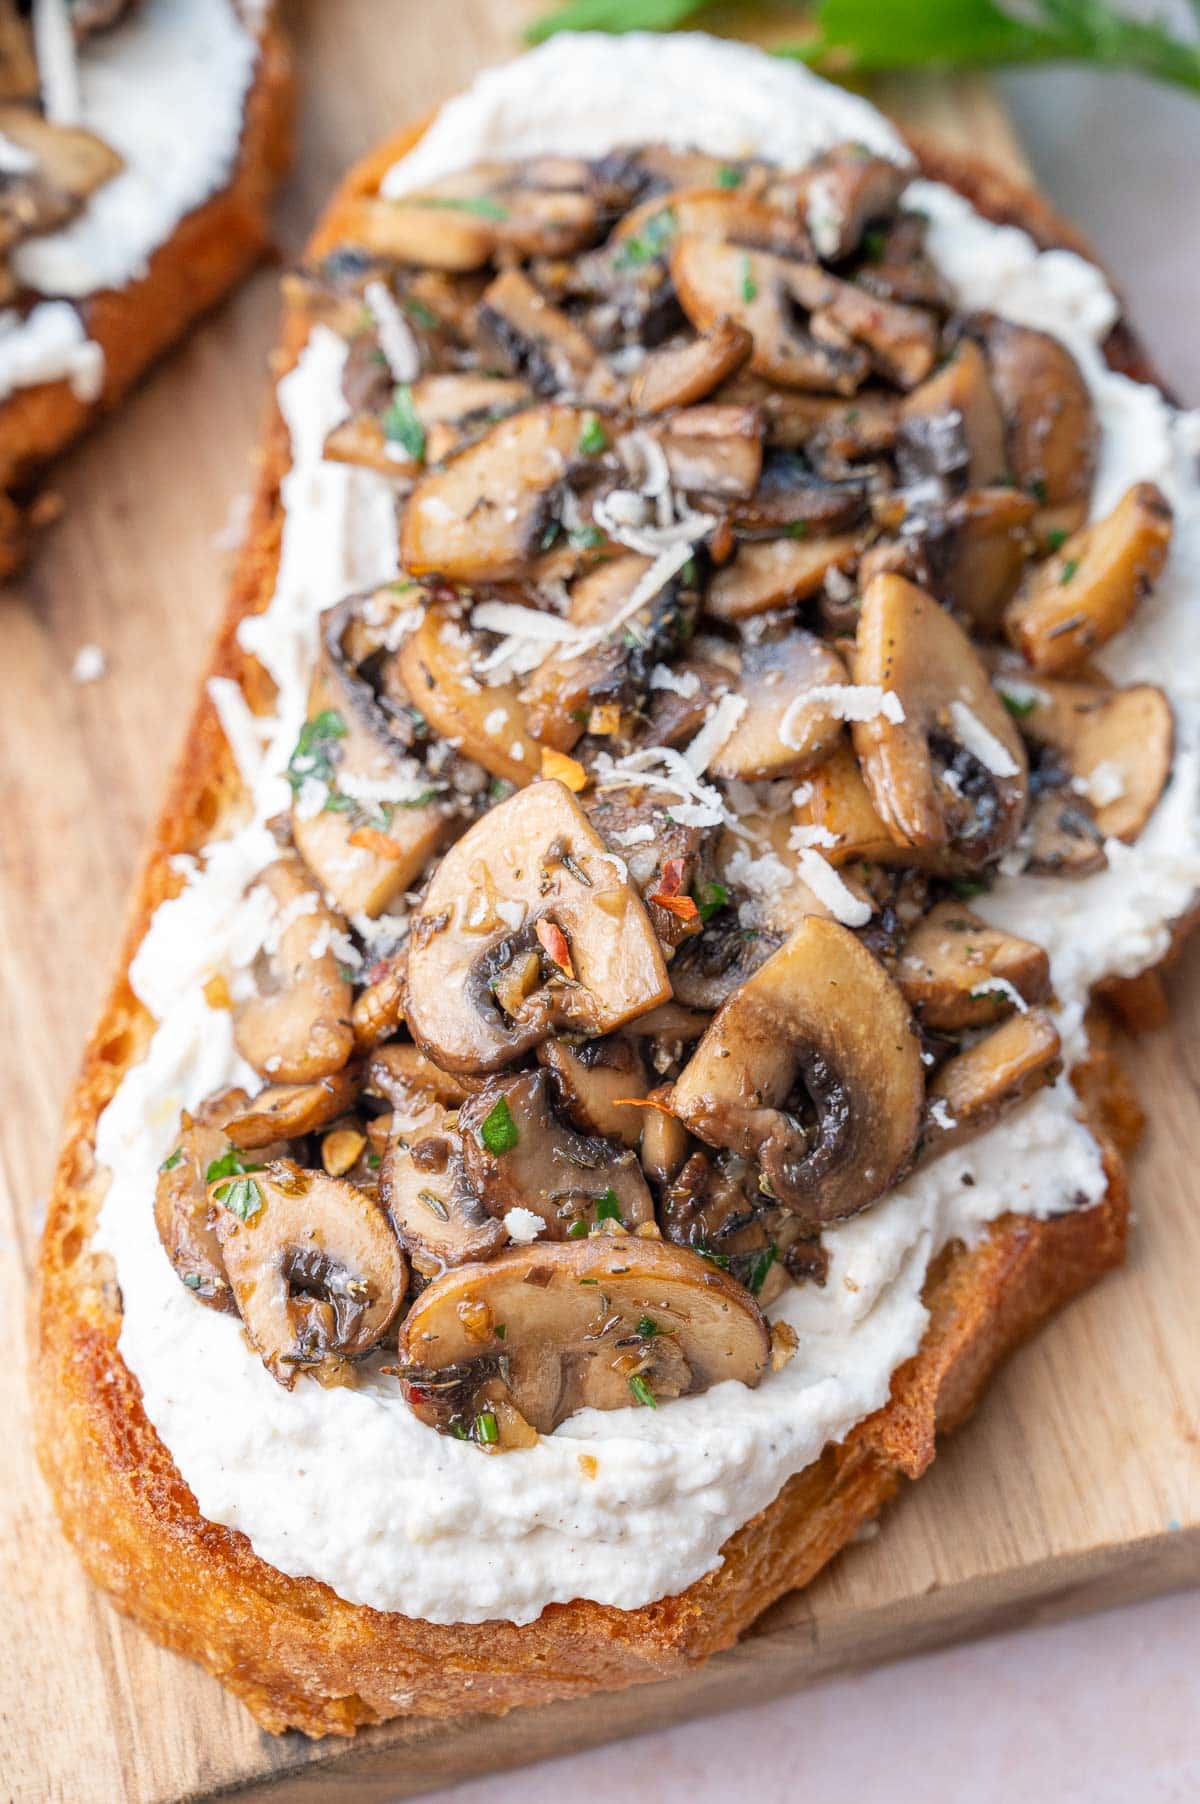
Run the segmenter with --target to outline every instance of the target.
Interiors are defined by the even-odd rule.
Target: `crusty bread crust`
[[[120,288],[100,291],[80,304],[87,333],[104,351],[105,375],[101,393],[92,403],[78,399],[65,379],[16,390],[0,407],[0,579],[11,574],[28,550],[28,495],[48,461],[115,407],[149,365],[175,343],[198,317],[220,300],[260,258],[270,241],[269,205],[276,186],[290,163],[294,90],[289,52],[277,19],[272,15],[263,34],[256,74],[245,101],[242,134],[236,163],[227,185],[185,216],[170,237],[154,251],[145,274]]]
[[[808,1582],[900,1486],[931,1463],[937,1434],[951,1430],[970,1413],[998,1362],[1052,1311],[1123,1259],[1127,1212],[1123,1157],[1137,1138],[1141,1118],[1098,1027],[1091,1058],[1074,1079],[1104,1152],[1109,1188],[1100,1206],[1045,1222],[1006,1216],[974,1250],[949,1246],[931,1271],[925,1293],[932,1320],[919,1350],[894,1376],[889,1403],[785,1485],[777,1499],[725,1543],[723,1565],[681,1593],[628,1612],[582,1600],[549,1607],[533,1624],[438,1625],[347,1603],[316,1579],[286,1577],[257,1557],[243,1534],[206,1522],[142,1408],[140,1387],[117,1353],[121,1304],[108,1262],[88,1249],[106,1178],[92,1157],[97,1117],[147,1043],[153,1024],[128,987],[127,964],[158,902],[178,887],[167,860],[209,839],[237,797],[237,776],[211,705],[203,692],[136,894],[122,968],[68,1105],[65,1140],[49,1207],[34,1324],[38,1451],[65,1528],[93,1578],[161,1641],[194,1657],[225,1682],[267,1729],[344,1734],[404,1712],[446,1717],[461,1712],[468,1677],[472,1711],[494,1711],[677,1674],[726,1646],[775,1598]],[[239,620],[266,606],[274,589],[282,524],[279,484],[289,462],[286,435],[274,409],[265,436],[255,511],[210,669],[243,680],[253,705],[268,705],[271,684],[235,644]],[[928,172],[952,181],[994,217],[1018,219],[1045,242],[1076,242],[1040,200],[993,173],[921,150]],[[336,243],[355,197],[370,190],[420,131],[386,143],[348,176],[315,236],[317,251]],[[285,321],[280,369],[297,357],[307,326],[294,314]]]

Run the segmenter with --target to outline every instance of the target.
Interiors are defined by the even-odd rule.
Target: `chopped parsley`
[[[1029,491],[1040,504],[1045,505],[1048,499],[1048,491],[1046,482],[1042,479],[1035,479],[1029,485]]]
[[[628,1386],[636,1402],[641,1405],[653,1409],[657,1409],[658,1405],[652,1389],[646,1379],[641,1374],[635,1374],[628,1379]]]
[[[746,1282],[746,1286],[754,1296],[758,1295],[767,1276],[778,1255],[776,1245],[772,1243],[765,1248],[752,1253],[749,1258]]]
[[[162,1162],[159,1167],[159,1172],[166,1172],[176,1169],[184,1157],[183,1147],[179,1145]]]
[[[1002,690],[1000,694],[1002,702],[1010,714],[1017,719],[1025,719],[1037,708],[1037,697],[1032,695],[1021,697]]]
[[[427,330],[435,330],[440,326],[441,322],[437,314],[420,298],[410,295],[401,297],[401,305],[412,320],[419,326]]]
[[[728,905],[729,895],[725,886],[719,882],[711,881],[703,884],[695,898],[702,924],[705,924],[717,913]]]
[[[567,1230],[567,1238],[578,1239],[587,1237],[589,1231],[587,1220],[578,1217]]]
[[[981,894],[988,893],[990,886],[987,882],[976,879],[963,877],[949,879],[950,887],[958,899],[969,900]]]
[[[745,179],[745,171],[731,165],[723,165],[716,170],[715,179],[717,187],[725,189],[735,189],[741,186]]]
[[[306,780],[311,778],[331,785],[335,776],[332,755],[334,742],[346,736],[348,730],[344,717],[337,709],[323,710],[303,724],[295,747],[288,762],[286,776],[293,793],[298,793]]]
[[[622,1221],[619,1203],[614,1190],[609,1186],[596,1201],[595,1216],[596,1221],[611,1220]]]
[[[1053,553],[1061,549],[1069,535],[1065,528],[1053,528],[1046,533],[1045,541],[1048,552]]]
[[[519,1134],[506,1098],[500,1097],[483,1121],[478,1131],[478,1136],[483,1147],[492,1154],[501,1155],[513,1150],[519,1142]]]
[[[665,207],[648,220],[640,235],[630,238],[621,245],[614,259],[614,267],[619,270],[641,267],[660,258],[676,230],[677,222],[673,208]]]
[[[374,1170],[378,1170],[382,1163],[382,1156],[376,1152],[369,1152],[367,1156],[367,1164],[369,1169]]]
[[[1077,573],[1080,566],[1079,560],[1071,558],[1065,561],[1062,568],[1060,580],[1063,585],[1070,583]]]
[[[758,286],[755,280],[753,263],[749,253],[744,253],[741,262],[741,279],[740,290],[742,300],[747,303],[752,303],[758,296]]]
[[[231,1146],[220,1158],[210,1162],[206,1169],[205,1180],[208,1185],[217,1184],[212,1195],[243,1222],[253,1219],[265,1205],[260,1185],[248,1174],[263,1170],[262,1165],[245,1163],[237,1149]]]
[[[425,430],[415,410],[411,386],[402,383],[395,386],[391,404],[384,415],[382,423],[386,439],[399,444],[416,463],[424,463],[426,446]]]
[[[881,264],[885,259],[887,241],[885,233],[881,230],[873,228],[864,233],[861,241],[863,257],[872,264]]]
[[[639,1337],[647,1339],[657,1336],[665,1332],[652,1317],[645,1315],[639,1319],[636,1328],[636,1332]]]
[[[796,520],[788,523],[784,534],[790,539],[803,540],[807,538],[809,533],[809,523],[805,520]]]
[[[568,535],[571,546],[576,549],[595,549],[604,544],[606,540],[604,532],[594,525],[588,524],[572,530]]]
[[[450,197],[432,196],[421,198],[413,203],[424,207],[464,212],[495,222],[505,221],[510,217],[508,210],[489,196],[478,196]]]
[[[578,449],[581,454],[590,456],[600,454],[608,448],[609,441],[601,420],[595,413],[587,413],[578,442]]]
[[[496,1415],[488,1409],[479,1413],[475,1419],[475,1431],[476,1437],[481,1444],[494,1445],[499,1442],[499,1433]]]

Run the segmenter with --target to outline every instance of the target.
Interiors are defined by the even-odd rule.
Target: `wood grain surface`
[[[488,1720],[384,1726],[348,1745],[266,1737],[213,1679],[155,1646],[88,1587],[60,1536],[28,1448],[20,1327],[64,1094],[110,974],[134,862],[184,723],[221,594],[228,554],[217,541],[248,484],[276,319],[276,272],[255,278],[56,475],[68,509],[25,581],[0,592],[2,824],[0,828],[0,1224],[0,1318],[10,1329],[11,1354],[0,1369],[0,1583],[0,1795],[24,1804],[164,1804],[238,1794],[348,1804],[404,1798],[442,1784],[775,1693],[831,1673],[960,1637],[1120,1601],[1200,1580],[1200,1387],[1194,1275],[1200,1268],[1200,1205],[1193,1150],[1200,1147],[1200,1041],[1192,1031],[1200,998],[1200,945],[1172,976],[1175,1024],[1130,1053],[1153,1128],[1134,1172],[1138,1223],[1129,1266],[1067,1312],[1008,1367],[973,1424],[944,1450],[931,1474],[887,1512],[882,1535],[850,1549],[808,1592],[779,1604],[735,1650],[684,1682]],[[295,251],[343,167],[384,133],[462,85],[479,64],[512,53],[528,5],[507,0],[296,0],[290,8],[302,79],[301,158],[280,213],[282,254]],[[1022,166],[1010,129],[985,85],[965,79],[892,84],[879,97],[895,112],[1011,169]],[[86,687],[71,681],[72,659],[86,642],[103,648],[108,674]]]

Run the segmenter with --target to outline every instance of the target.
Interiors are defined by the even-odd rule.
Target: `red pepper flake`
[[[699,911],[696,902],[689,896],[668,893],[661,891],[653,894],[649,897],[650,902],[655,903],[684,922],[691,922],[698,917]]]
[[[392,860],[399,859],[403,854],[403,848],[395,839],[373,827],[360,827],[350,834],[348,842],[352,847],[369,851],[384,859]]]
[[[660,901],[664,896],[669,897],[678,895],[682,889],[687,863],[685,858],[679,856],[666,859],[663,868],[659,891],[651,900]]]
[[[537,921],[535,930],[538,941],[549,958],[571,979],[575,976],[568,943],[563,930],[550,920],[544,918]]]
[[[665,1103],[652,1098],[630,1098],[613,1099],[613,1106],[628,1106],[642,1108],[653,1109],[669,1117],[674,1118],[673,1110]]]

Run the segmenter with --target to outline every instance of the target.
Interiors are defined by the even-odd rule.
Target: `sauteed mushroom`
[[[847,928],[811,915],[721,1008],[673,1090],[672,1109],[698,1137],[758,1161],[768,1196],[813,1225],[855,1214],[896,1181],[915,1144],[924,1096],[918,1041],[904,999],[879,964]]]
[[[956,489],[979,488],[1000,483],[1009,471],[1004,419],[992,387],[986,361],[977,343],[965,338],[941,368],[906,396],[900,408],[897,460],[902,479],[909,483],[936,476]]]
[[[379,1195],[399,1241],[416,1269],[426,1277],[435,1276],[446,1268],[492,1257],[507,1240],[503,1223],[487,1211],[464,1171],[460,1134],[432,1101],[414,1124],[395,1124],[379,1171]]]
[[[1057,553],[1031,571],[1005,615],[1006,634],[1037,672],[1050,676],[1078,671],[1095,650],[1121,630],[1162,572],[1170,545],[1173,519],[1171,507],[1156,484],[1142,482],[1131,487],[1109,515],[1070,537]]]
[[[530,733],[515,682],[482,683],[476,674],[482,655],[480,638],[465,624],[455,603],[441,599],[427,605],[422,621],[401,647],[398,666],[406,688],[431,727],[494,776],[517,785],[528,783],[539,771],[541,749]]]
[[[859,621],[855,673],[858,682],[892,692],[901,704],[903,719],[884,713],[852,725],[854,743],[873,803],[891,836],[920,850],[949,872],[979,869],[1013,844],[1022,824],[1027,790],[1027,764],[1021,740],[967,634],[933,599],[897,575],[882,574],[874,578],[865,592]]]
[[[523,272],[512,267],[499,274],[484,293],[478,317],[478,330],[484,346],[512,375],[524,378],[539,395],[550,396],[563,392],[573,394],[581,388],[596,360],[596,349],[587,337],[562,310],[552,305]]]
[[[121,156],[90,130],[51,123],[27,106],[0,103],[0,135],[33,161],[29,171],[8,170],[0,187],[0,253],[28,236],[53,230],[77,214],[90,195],[124,168]]]
[[[736,693],[747,703],[746,712],[710,762],[710,769],[716,777],[764,780],[801,773],[824,756],[842,733],[842,721],[820,690],[847,683],[846,669],[836,653],[810,632],[798,630],[746,646]],[[803,705],[804,693],[810,690],[818,692],[811,704]]]
[[[352,1108],[357,1096],[362,1073],[355,1067],[347,1065],[339,1071],[308,1082],[268,1086],[235,1112],[229,1114],[225,1128],[226,1138],[241,1149],[259,1149],[314,1132],[336,1120]]]
[[[407,1401],[421,1419],[446,1431],[456,1424],[486,1445],[499,1441],[496,1402],[505,1402],[538,1432],[548,1433],[580,1409],[650,1405],[731,1379],[754,1386],[768,1365],[769,1337],[761,1312],[746,1291],[698,1255],[656,1240],[602,1235],[586,1240],[504,1251],[485,1265],[461,1268],[438,1279],[416,1300],[401,1329],[399,1369]]]
[[[1044,530],[1074,530],[1085,517],[1093,483],[1099,434],[1093,405],[1081,371],[1068,350],[1054,336],[989,314],[968,321],[968,330],[985,348],[992,386],[1005,419],[1009,469],[1020,487],[1036,496],[1043,511],[1040,523]]]
[[[636,1118],[646,1112],[618,1105],[626,1099],[643,1099],[650,1084],[645,1064],[633,1040],[616,1035],[579,1042],[557,1036],[544,1041],[537,1049],[537,1057],[550,1075],[553,1094],[558,1106],[582,1133],[613,1138],[632,1148],[637,1148],[644,1124]]]
[[[558,1119],[551,1107],[548,1074],[540,1070],[491,1081],[460,1108],[459,1117],[464,1167],[469,1182],[492,1214],[501,1218],[514,1208],[524,1208],[542,1217],[548,1239],[578,1238],[593,1221],[616,1220],[631,1228],[653,1220],[653,1205],[634,1152],[616,1149],[602,1136],[580,1134]]]
[[[817,594],[831,570],[841,569],[854,562],[861,546],[858,535],[842,534],[830,537],[786,537],[739,543],[734,559],[714,574],[704,602],[708,613],[718,620],[733,621],[754,616]]]
[[[324,1382],[344,1382],[348,1362],[369,1350],[384,1334],[405,1298],[408,1276],[405,1258],[386,1219],[375,1203],[345,1181],[302,1169],[291,1160],[279,1159],[248,1177],[216,1183],[211,1194],[218,1207],[216,1225],[226,1268],[249,1340],[274,1378],[289,1390],[302,1369]]]
[[[989,926],[960,902],[948,901],[937,904],[909,933],[893,973],[897,985],[926,1028],[952,1031],[989,1025],[1025,1004],[1044,1001],[1050,990],[1049,960],[1042,946]]]
[[[228,1313],[236,1310],[214,1224],[206,1173],[227,1152],[228,1140],[223,1124],[230,1113],[236,1114],[247,1102],[245,1091],[229,1088],[209,1098],[192,1113],[183,1111],[175,1143],[158,1170],[153,1214],[159,1239],[178,1277],[203,1304]]]
[[[929,1084],[921,1145],[922,1163],[974,1136],[1038,1089],[1054,1081],[1061,1069],[1059,1034],[1050,1016],[1038,1008],[1015,1014],[942,1065]]]
[[[413,1037],[439,1064],[454,1072],[483,1072],[497,1070],[529,1051],[558,1026],[594,1037],[608,1032],[670,997],[670,986],[658,945],[641,902],[568,790],[556,781],[538,781],[492,809],[454,844],[433,876],[410,938],[407,1020]],[[506,979],[507,1006],[496,1000],[500,983]]]
[[[743,327],[728,319],[719,319],[708,331],[649,353],[634,377],[630,402],[638,413],[653,414],[675,407],[687,407],[703,399],[745,363],[753,347],[752,335]]]
[[[818,829],[822,854],[834,867],[861,860],[877,864],[919,864],[923,855],[893,839],[875,807],[851,743],[842,738],[823,761],[808,771],[794,810],[795,825]]]
[[[303,1085],[342,1070],[354,1045],[350,1022],[351,990],[330,944],[331,936],[344,931],[344,924],[328,909],[296,858],[284,857],[269,866],[251,887],[265,891],[274,905],[278,936],[277,947],[260,952],[254,967],[258,995],[238,1005],[235,1015],[235,1039],[242,1056],[269,1080]]]

